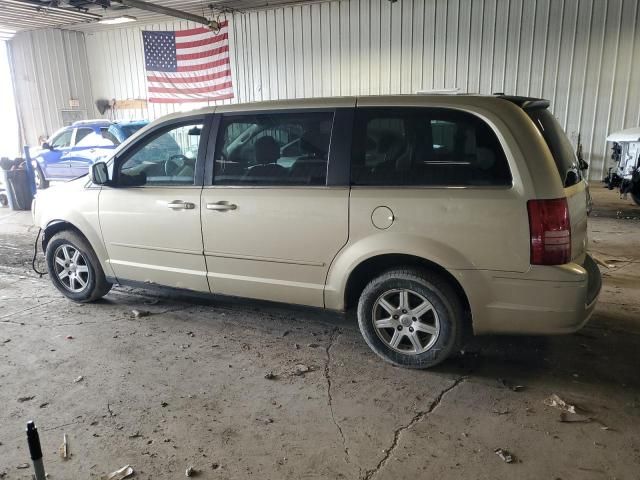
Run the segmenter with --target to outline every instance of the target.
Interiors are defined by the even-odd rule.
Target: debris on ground
[[[35,395],[31,396],[24,396],[18,397],[17,401],[20,403],[26,402],[34,399],[35,397]]]
[[[100,480],[122,480],[131,476],[135,473],[133,468],[129,464],[120,469],[113,472],[108,475],[103,475]]]
[[[311,369],[310,367],[304,364],[297,364],[294,369],[292,373],[293,375],[298,376],[302,376],[306,373],[307,373],[312,370]]]
[[[211,468],[214,470],[218,470],[216,469],[220,468],[220,464],[216,462],[214,463],[212,463]]]
[[[40,408],[46,408],[49,404],[49,402],[44,402],[40,404],[39,407]]]
[[[298,350],[300,349],[300,345],[296,343],[294,343],[294,347],[297,351]]]
[[[11,342],[11,339],[6,339],[1,342],[4,344]]]
[[[145,310],[139,310],[135,309],[131,311],[131,312],[134,318],[138,318],[145,317],[150,315],[150,312]]]
[[[24,463],[16,466],[17,469],[26,469],[30,468],[30,465],[28,463]]]
[[[142,436],[139,431],[137,431],[134,433],[129,435],[128,438],[133,439],[138,438]]]
[[[309,348],[318,348],[319,346],[319,344],[315,343],[310,343],[306,346]]]
[[[278,376],[271,371],[264,375],[264,378],[269,380],[273,380],[277,378],[277,377]]]
[[[544,404],[561,410],[568,413],[576,414],[576,407],[573,405],[567,403],[561,398],[556,394],[552,394],[551,396],[544,400]]]
[[[168,402],[164,401],[160,403],[162,404],[161,405],[163,408],[168,406],[169,405]]]
[[[191,331],[187,332],[187,335],[193,338],[194,336],[195,338],[195,334]]]
[[[69,460],[69,450],[67,434],[65,432],[63,435],[63,442],[60,446],[59,451],[60,457],[65,460]]]
[[[270,424],[274,422],[272,418],[268,417],[259,417],[255,420],[266,424]]]
[[[589,417],[578,415],[573,414],[569,415],[566,411],[561,411],[559,422],[564,423],[589,423],[593,421],[593,419]]]
[[[504,387],[509,389],[515,392],[519,392],[525,390],[526,387],[522,385],[518,385],[511,382],[505,379],[499,378],[498,377],[498,382]]]
[[[185,472],[185,476],[187,477],[191,477],[196,476],[199,472],[193,466],[189,466],[186,470]]]
[[[506,463],[514,463],[515,461],[515,457],[513,454],[506,450],[501,448],[498,448],[494,451],[496,455],[497,455]]]
[[[285,336],[289,335],[290,331],[289,330],[285,330],[282,334],[282,337],[287,337]]]
[[[73,340],[74,338],[72,335],[68,335],[64,338],[68,340]]]
[[[81,375],[79,376],[72,382],[77,383],[78,383],[84,380],[84,377]]]

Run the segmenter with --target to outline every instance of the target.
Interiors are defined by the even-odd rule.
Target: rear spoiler
[[[507,95],[501,94],[493,94],[498,98],[500,98],[511,102],[517,105],[521,108],[525,110],[547,109],[551,105],[549,100],[532,97],[518,96]]]

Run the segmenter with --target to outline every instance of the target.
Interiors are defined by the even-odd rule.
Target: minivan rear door
[[[550,111],[545,108],[538,108],[528,109],[524,108],[544,138],[554,159],[560,178],[563,183],[565,195],[568,203],[571,226],[571,245],[572,259],[580,263],[586,251],[587,243],[587,222],[588,198],[587,185],[583,178],[575,152],[562,127]]]

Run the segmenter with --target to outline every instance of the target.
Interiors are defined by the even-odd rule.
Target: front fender
[[[77,229],[89,242],[97,256],[106,275],[115,276],[110,265],[106,262],[108,255],[102,238],[98,215],[98,205],[100,189],[95,187],[85,188],[86,178],[73,181],[38,192],[34,206],[34,223],[46,232],[48,228],[58,229],[61,223],[66,223]]]
[[[457,269],[471,269],[475,267],[467,258],[458,251],[445,244],[421,236],[401,233],[384,232],[363,238],[353,243],[349,243],[338,253],[329,270],[325,290],[325,304],[326,308],[343,311],[345,302],[345,292],[348,280],[355,268],[363,262],[374,257],[387,254],[403,254],[421,258],[436,264],[449,271]]]

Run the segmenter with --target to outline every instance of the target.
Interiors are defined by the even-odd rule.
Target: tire
[[[358,321],[361,332],[366,342],[373,351],[387,362],[399,366],[418,369],[430,368],[442,362],[459,348],[462,343],[464,310],[460,299],[448,283],[439,276],[430,272],[411,268],[402,268],[388,271],[373,279],[362,292],[358,305]],[[409,307],[403,314],[401,299],[404,297],[402,292],[408,292],[404,298]],[[373,324],[378,320],[378,328]]]
[[[73,301],[83,303],[92,302],[104,296],[110,291],[112,284],[107,281],[99,261],[93,250],[86,240],[78,234],[69,230],[65,230],[54,235],[48,243],[45,254],[49,275],[55,287],[64,295]],[[61,264],[61,260],[65,265]]]
[[[639,206],[640,206],[640,191],[638,192],[631,192],[631,197],[635,204]]]
[[[0,206],[3,207],[7,207],[8,205],[8,198],[4,193],[0,193]]]
[[[35,168],[35,176],[36,188],[39,189],[45,189],[49,187],[50,186],[49,182],[45,177],[39,165],[38,164]]]

